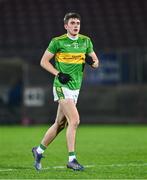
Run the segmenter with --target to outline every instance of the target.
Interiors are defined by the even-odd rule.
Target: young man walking
[[[77,160],[75,150],[75,145],[76,133],[80,120],[78,111],[76,105],[83,77],[83,71],[85,62],[94,68],[97,68],[99,64],[98,58],[93,49],[92,43],[89,37],[79,34],[81,18],[79,14],[75,13],[67,13],[64,18],[64,28],[66,29],[67,33],[61,36],[53,38],[50,43],[43,56],[40,63],[43,68],[55,76],[53,87],[54,100],[58,102],[58,107],[55,122],[47,131],[44,136],[39,146],[32,149],[32,151],[35,161],[34,165],[37,171],[41,169],[41,163],[42,155],[50,143],[54,140],[57,135],[63,128],[67,126],[66,135],[68,154],[69,152],[69,160],[66,167],[75,170],[83,170],[84,168]],[[49,62],[55,55],[55,67]],[[90,59],[85,60],[85,55],[90,56]]]

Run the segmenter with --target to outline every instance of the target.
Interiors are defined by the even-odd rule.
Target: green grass
[[[31,127],[13,126],[9,127],[3,126],[0,127],[0,179],[117,179],[143,179],[147,178],[147,126],[115,125],[116,126],[108,125],[100,125],[90,126],[80,126],[78,130],[77,137],[77,156],[79,161],[84,165],[90,165],[82,172],[78,172],[66,169],[67,155],[65,136],[65,129],[48,148],[45,153],[45,157],[42,161],[43,167],[44,169],[38,173],[33,167],[33,159],[31,151],[32,147],[39,144],[44,133],[48,127],[46,126],[37,126]],[[58,167],[62,165],[62,169]],[[54,168],[57,166],[58,168]]]

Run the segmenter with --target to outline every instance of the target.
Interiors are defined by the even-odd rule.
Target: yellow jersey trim
[[[81,64],[85,62],[85,53],[67,53],[57,52],[55,57],[56,61],[65,63],[74,64]]]

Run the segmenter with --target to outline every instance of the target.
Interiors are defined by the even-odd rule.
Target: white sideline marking
[[[106,164],[102,165],[98,165],[98,166],[102,166],[115,167],[115,166],[118,167],[133,166],[136,167],[143,166],[147,166],[147,163],[137,164],[139,163],[130,163],[126,164],[112,164],[104,165]]]
[[[16,169],[0,169],[0,172],[8,171],[12,171]]]
[[[147,166],[147,163],[141,163],[143,164],[139,163],[141,164],[137,163],[132,163],[124,164],[126,163],[122,164],[106,164],[92,165],[84,165],[84,167],[88,168],[97,167],[95,166],[100,167],[130,167],[128,166],[136,167]],[[52,166],[48,167],[42,168],[42,170],[53,169],[64,169],[67,167],[65,166],[55,166],[51,167]],[[12,169],[8,168],[10,169],[0,169],[0,172],[5,172],[19,170],[17,169]],[[32,168],[31,166],[30,168]]]
[[[52,167],[41,168],[44,170],[51,169],[64,169],[68,167],[65,166],[54,166]],[[95,165],[84,165],[84,167],[88,168],[95,167]]]
[[[65,169],[67,167],[65,166],[52,166],[54,167],[49,166],[51,167],[42,168],[42,170],[53,169]],[[1,172],[14,171],[19,169],[0,169],[0,173]],[[93,167],[95,166],[93,165],[85,165],[84,167],[88,168]],[[32,168],[31,166],[30,168]]]

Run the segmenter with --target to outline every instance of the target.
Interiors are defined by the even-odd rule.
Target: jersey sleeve
[[[57,43],[55,39],[53,38],[50,42],[47,48],[48,51],[54,54],[57,52]]]
[[[87,40],[87,50],[86,54],[88,54],[94,51],[93,49],[93,45],[91,39],[89,37]]]

